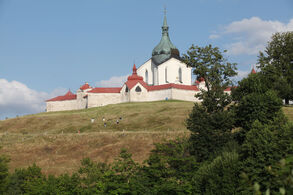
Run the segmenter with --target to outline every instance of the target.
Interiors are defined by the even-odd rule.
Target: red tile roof
[[[252,74],[256,74],[256,72],[254,68],[252,68],[251,73]]]
[[[170,83],[170,84],[159,85],[153,86],[148,86],[148,90],[151,91],[160,90],[172,88],[180,89],[189,90],[198,91],[200,90],[196,87],[198,86],[190,85],[183,85]]]
[[[69,90],[66,94],[62,96],[58,96],[54,98],[48,100],[45,102],[54,101],[61,101],[72,100],[76,99],[76,94],[74,94]]]
[[[91,90],[87,92],[92,93],[120,93],[121,88],[113,88],[115,87],[111,88],[107,88],[97,87],[98,88],[94,88]]]
[[[232,88],[236,88],[238,86],[231,86],[233,87],[228,87],[223,91],[231,91]]]
[[[87,83],[86,83],[80,87],[81,90],[85,90],[91,88],[89,84]]]
[[[143,87],[147,89],[148,87],[148,85],[143,81],[143,77],[137,75],[137,70],[135,64],[134,64],[133,68],[133,72],[131,76],[129,76],[125,84],[126,84],[129,90],[130,90],[138,83],[140,83]]]

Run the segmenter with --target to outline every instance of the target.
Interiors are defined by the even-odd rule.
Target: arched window
[[[137,92],[141,92],[141,89],[138,85],[135,90]]]
[[[126,85],[125,92],[128,92],[129,90],[127,86]]]
[[[178,71],[179,77],[179,82],[182,83],[182,69],[180,67]]]
[[[166,66],[165,71],[165,82],[168,83],[168,78],[167,75],[168,77],[167,73],[168,75],[167,68]]]
[[[148,70],[146,70],[145,73],[145,81],[148,85]]]

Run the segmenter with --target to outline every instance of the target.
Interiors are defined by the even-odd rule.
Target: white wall
[[[83,97],[85,97],[87,93],[79,89],[77,92],[77,97],[76,101],[77,105],[76,104],[77,109],[82,109],[87,108],[87,101],[88,101],[87,97],[85,98]]]
[[[146,89],[139,83],[137,83],[130,91],[130,96],[129,101],[132,102],[139,102],[148,101],[148,93],[147,89]],[[141,92],[136,92],[135,90],[137,86],[138,88],[138,85],[141,89]]]
[[[179,60],[174,58],[169,59],[169,60],[158,66],[158,84],[160,85],[168,83],[174,83],[178,84],[191,85],[191,68],[189,67],[187,67],[187,65]],[[179,80],[179,68],[181,68],[182,76],[182,84]],[[165,71],[166,67],[167,69],[167,81],[169,82],[166,82]]]
[[[171,89],[162,89],[164,90],[149,91],[148,96],[148,101],[154,101],[165,100],[166,98],[171,99],[172,99],[172,93]]]
[[[153,83],[153,75],[152,60],[150,59],[142,65],[137,69],[137,73],[138,75],[143,77],[144,82],[145,82],[150,85],[154,84]],[[147,69],[148,73],[148,82],[146,82],[145,73]]]
[[[200,100],[194,96],[196,95],[194,94],[200,93],[200,91],[186,90],[173,88],[172,91],[172,99],[179,100],[190,101],[195,102],[199,102]]]
[[[88,108],[103,106],[110,104],[114,104],[121,103],[121,94],[119,93],[88,93]]]
[[[77,106],[77,101],[75,100],[66,100],[64,101],[52,101],[46,102],[46,106],[47,112],[56,111],[74,110],[78,109]]]

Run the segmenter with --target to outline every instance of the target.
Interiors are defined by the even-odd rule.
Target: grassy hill
[[[135,160],[141,162],[146,159],[150,151],[154,147],[154,143],[159,142],[163,140],[174,139],[179,136],[187,136],[188,132],[185,126],[185,120],[193,105],[191,102],[175,101],[159,101],[157,102],[131,103],[126,103],[82,110],[44,113],[32,115],[0,121],[0,153],[4,153],[9,155],[11,159],[10,165],[11,169],[28,166],[35,162],[41,167],[45,173],[58,174],[75,170],[80,164],[80,160],[85,157],[89,157],[97,161],[102,161],[111,162],[119,153],[121,148],[126,148],[132,153]],[[107,127],[104,127],[103,117],[106,119]],[[121,117],[122,118],[117,125],[115,121]],[[95,119],[94,123],[91,122],[91,118]]]
[[[11,160],[10,165],[11,169],[28,166],[35,162],[45,173],[55,174],[70,173],[80,165],[80,160],[85,157],[89,157],[96,161],[111,162],[119,153],[121,148],[127,148],[133,155],[134,160],[141,162],[147,158],[150,152],[154,147],[154,143],[189,135],[189,133],[185,126],[185,121],[194,103],[181,101],[159,101],[157,102],[131,103],[126,103],[82,110],[57,112],[43,113],[5,120],[0,122],[0,153],[4,153],[10,156]],[[284,111],[290,120],[293,120],[293,107],[284,107]],[[106,120],[107,126],[104,128],[103,116]],[[117,125],[115,121],[121,117],[122,118]],[[91,120],[92,118],[96,120],[92,124]]]

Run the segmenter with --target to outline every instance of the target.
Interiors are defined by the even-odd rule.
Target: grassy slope
[[[78,167],[81,159],[85,157],[89,157],[95,160],[111,162],[118,154],[122,147],[126,148],[132,153],[135,160],[141,162],[146,159],[150,151],[154,147],[153,143],[161,141],[165,139],[174,139],[179,136],[189,135],[184,122],[193,105],[191,102],[175,101],[160,101],[158,102],[132,103],[127,103],[83,110],[58,112],[44,113],[0,121],[0,144],[2,147],[0,153],[6,153],[11,157],[11,161],[10,165],[11,169],[19,167],[24,167],[35,162],[41,167],[45,173],[59,174],[66,172],[71,172]],[[104,116],[107,121],[107,126],[105,129],[102,119]],[[123,118],[117,126],[116,121],[121,115]],[[91,123],[91,118],[95,119],[95,123]],[[80,134],[76,133],[80,130]]]
[[[44,113],[0,121],[0,146],[2,146],[0,153],[8,154],[11,158],[10,166],[12,170],[15,168],[28,166],[35,162],[41,167],[45,173],[58,174],[68,172],[70,173],[80,165],[80,160],[85,157],[89,157],[97,161],[102,161],[111,162],[118,155],[121,148],[127,148],[133,155],[134,160],[141,162],[147,158],[150,151],[154,147],[154,143],[167,139],[174,139],[179,136],[188,136],[189,133],[185,127],[184,122],[193,105],[191,102],[175,101],[160,101],[158,102],[132,103],[127,103],[83,110],[58,112]],[[284,111],[288,118],[293,121],[293,107],[284,107]],[[107,118],[107,127],[105,128],[102,121],[102,117]],[[115,124],[116,121],[121,115],[123,118],[119,125]],[[95,123],[90,122],[90,118],[95,118]]]

